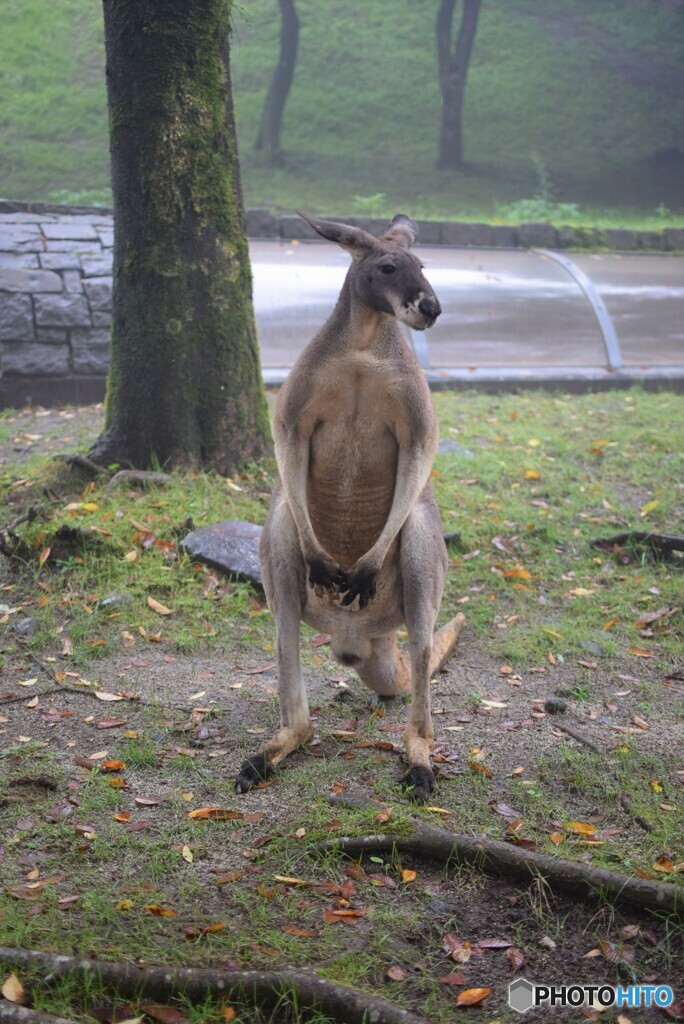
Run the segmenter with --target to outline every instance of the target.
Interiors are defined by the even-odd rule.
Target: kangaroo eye
[[[380,266],[380,269],[383,274],[393,274],[396,268],[393,264],[385,264]]]

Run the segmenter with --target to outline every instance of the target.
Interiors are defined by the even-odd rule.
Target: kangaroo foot
[[[240,794],[248,792],[254,785],[267,780],[273,773],[273,768],[268,762],[264,753],[259,753],[251,757],[246,759],[241,766],[235,780],[235,784],[236,792]]]
[[[426,802],[435,786],[435,779],[431,769],[421,765],[412,765],[409,770],[402,780],[404,788],[408,795],[415,803],[422,804]]]

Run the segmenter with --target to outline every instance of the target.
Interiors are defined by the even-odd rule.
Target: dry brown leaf
[[[170,609],[156,600],[156,599],[148,595],[147,602],[148,606],[155,612],[160,615],[164,615],[165,616],[174,614],[173,610]]]
[[[395,964],[388,968],[385,973],[388,979],[394,981],[403,981],[407,976],[407,972],[401,965]]]
[[[471,1006],[480,1004],[491,994],[491,989],[486,987],[478,988],[466,989],[457,996],[456,1003],[457,1006]]]
[[[401,879],[403,883],[407,884],[414,881],[417,876],[417,871],[410,869],[404,869],[401,873]]]
[[[107,702],[114,702],[123,700],[123,697],[121,695],[110,692],[104,691],[95,691],[95,695],[99,700]]]
[[[9,1001],[18,1004],[22,1004],[26,998],[26,992],[17,975],[13,972],[9,976],[2,985],[2,995]]]
[[[281,925],[283,932],[300,937],[318,937],[318,933],[315,929],[305,928],[290,924]]]
[[[567,822],[566,828],[575,834],[584,835],[594,835],[596,830],[594,825],[586,822],[579,821]]]
[[[155,916],[170,918],[176,916],[176,912],[172,909],[155,904],[148,904],[150,905],[145,905],[144,910]]]
[[[245,816],[240,812],[218,807],[204,807],[188,812],[188,818],[194,820],[216,820],[220,821],[225,820],[241,819]]]
[[[441,984],[443,984],[459,986],[468,984],[468,980],[464,974],[460,972],[452,972],[439,979]]]
[[[511,946],[507,951],[507,957],[511,966],[513,971],[515,972],[522,969],[525,965],[526,961],[525,957],[521,950],[514,946]]]

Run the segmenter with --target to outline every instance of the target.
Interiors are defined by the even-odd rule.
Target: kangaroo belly
[[[349,568],[374,545],[386,523],[394,496],[398,451],[396,440],[388,430],[382,428],[369,430],[362,421],[341,420],[321,424],[312,436],[307,491],[307,502],[314,531],[323,548],[344,568]]]

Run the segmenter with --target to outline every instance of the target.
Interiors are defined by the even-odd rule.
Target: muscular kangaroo
[[[235,780],[237,792],[245,792],[313,734],[300,664],[299,643],[300,621],[331,636],[331,649],[338,662],[354,668],[365,684],[382,696],[411,694],[411,709],[404,737],[410,766],[404,782],[414,800],[424,802],[435,785],[429,757],[432,738],[429,679],[453,651],[464,620],[460,614],[433,635],[442,596],[447,560],[439,515],[429,477],[438,442],[438,429],[427,382],[398,324],[421,330],[432,326],[441,312],[439,301],[422,272],[420,260],[410,252],[418,227],[406,216],[397,214],[380,239],[357,227],[301,216],[322,236],[350,251],[353,260],[333,313],[299,357],[279,395],[273,425],[279,477],[261,540],[261,565],[268,604],[275,618],[281,727],[260,752],[244,761]],[[396,631],[406,625],[411,666],[398,648]]]

